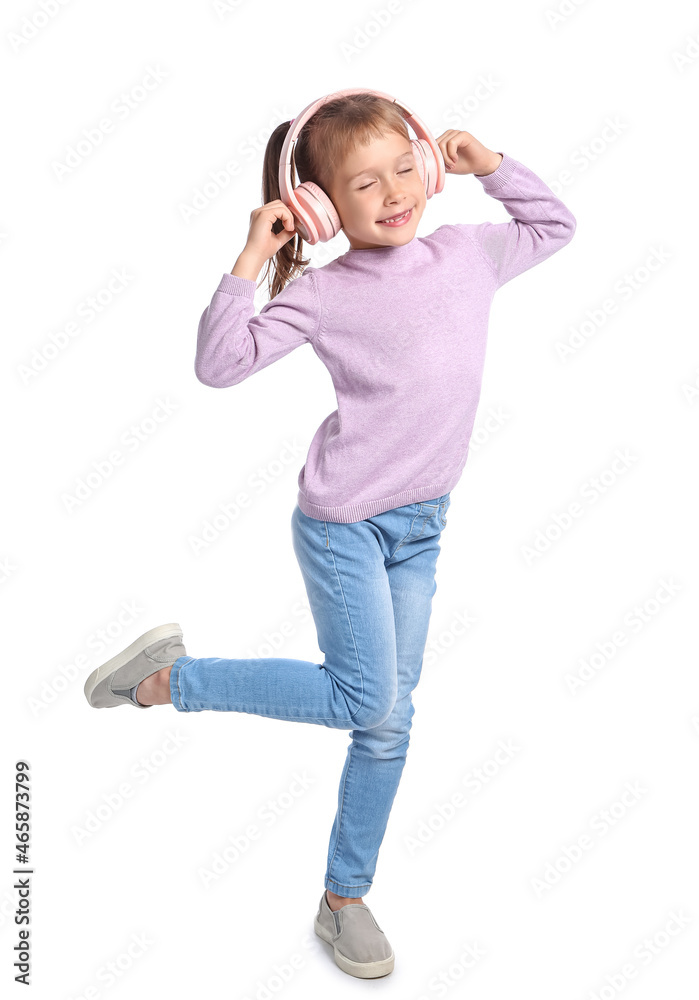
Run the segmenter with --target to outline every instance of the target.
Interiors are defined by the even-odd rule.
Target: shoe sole
[[[84,692],[88,702],[92,705],[91,698],[92,694],[99,683],[108,675],[115,672],[156,641],[176,636],[183,636],[182,630],[178,624],[172,623],[155,627],[136,639],[132,644],[95,670],[88,677],[84,686]]]
[[[314,919],[315,933],[327,943],[333,947],[335,962],[342,971],[358,978],[376,978],[384,976],[392,972],[394,968],[395,960],[393,952],[387,959],[371,963],[357,963],[348,959],[339,952],[333,941],[333,935],[320,922],[317,915]]]

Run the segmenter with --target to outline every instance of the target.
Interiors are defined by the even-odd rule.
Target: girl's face
[[[365,249],[406,244],[412,240],[426,204],[426,195],[424,185],[420,178],[410,141],[396,133],[392,132],[350,153],[334,177],[329,193],[352,249]],[[393,227],[381,221],[407,213],[408,217]]]

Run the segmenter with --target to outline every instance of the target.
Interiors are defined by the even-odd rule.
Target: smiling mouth
[[[412,214],[413,209],[412,208],[400,215],[381,220],[377,220],[377,223],[391,226],[404,224],[408,221]]]

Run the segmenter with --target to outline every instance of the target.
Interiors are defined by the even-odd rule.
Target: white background
[[[83,2],[3,5],[1,231],[3,463],[2,583],[3,673],[0,907],[1,975],[15,993],[13,762],[27,759],[32,773],[32,996],[42,998],[352,995],[363,987],[397,997],[541,998],[694,997],[697,989],[699,688],[696,645],[698,355],[696,332],[696,115],[699,78],[699,20],[695,3],[672,0],[643,11],[634,3],[364,4]],[[295,352],[238,387],[216,391],[197,382],[193,366],[198,318],[245,244],[250,211],[260,204],[262,155],[269,132],[322,94],[357,85],[387,91],[410,105],[436,134],[456,126],[528,166],[559,193],[578,221],[572,244],[499,290],[493,303],[482,394],[469,460],[452,498],[408,758],[367,902],[397,953],[395,972],[364,987],[337,968],[313,930],[348,733],[242,714],[90,709],[82,692],[87,674],[155,624],[180,622],[190,655],[321,657],[289,531],[299,472],[316,426],[337,406],[330,377],[310,347]],[[449,222],[507,221],[506,212],[473,177],[453,176],[427,206],[418,236]],[[252,503],[198,556],[190,537],[242,492]],[[198,873],[253,824],[260,833],[207,889]],[[83,502],[68,509],[66,496],[117,447],[124,458]],[[115,126],[65,170],[69,152],[108,116]],[[348,248],[343,236],[307,250],[318,267]],[[133,425],[155,429],[132,451],[119,442]],[[88,298],[102,294],[104,304],[91,323],[80,317]],[[161,399],[174,411],[156,426],[146,421]],[[575,501],[582,511],[564,531],[554,524]],[[104,801],[125,784],[130,793],[111,814]],[[478,767],[489,777],[477,792],[464,783]],[[129,276],[117,293],[105,292],[115,271]],[[263,819],[268,799],[280,804],[275,823]],[[460,791],[462,804],[444,821],[445,804]],[[302,795],[288,794],[297,774],[309,783]],[[515,748],[503,764],[495,756],[501,741]],[[79,839],[97,807],[105,818]],[[154,70],[163,77],[150,91],[140,85]],[[119,115],[120,95],[131,95],[133,109]],[[584,836],[589,849],[566,861]],[[596,476],[605,489],[586,499]],[[584,661],[593,666],[574,692]]]

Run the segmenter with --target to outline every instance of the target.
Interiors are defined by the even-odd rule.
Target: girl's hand
[[[293,213],[281,200],[277,199],[269,202],[253,210],[250,215],[250,227],[244,252],[246,256],[257,258],[263,263],[272,258],[296,233]],[[284,224],[281,230],[276,231],[272,228],[279,219]]]
[[[444,132],[436,140],[444,159],[446,171],[452,174],[471,174],[484,175],[494,172],[502,161],[502,155],[487,148],[468,132],[451,129]]]

